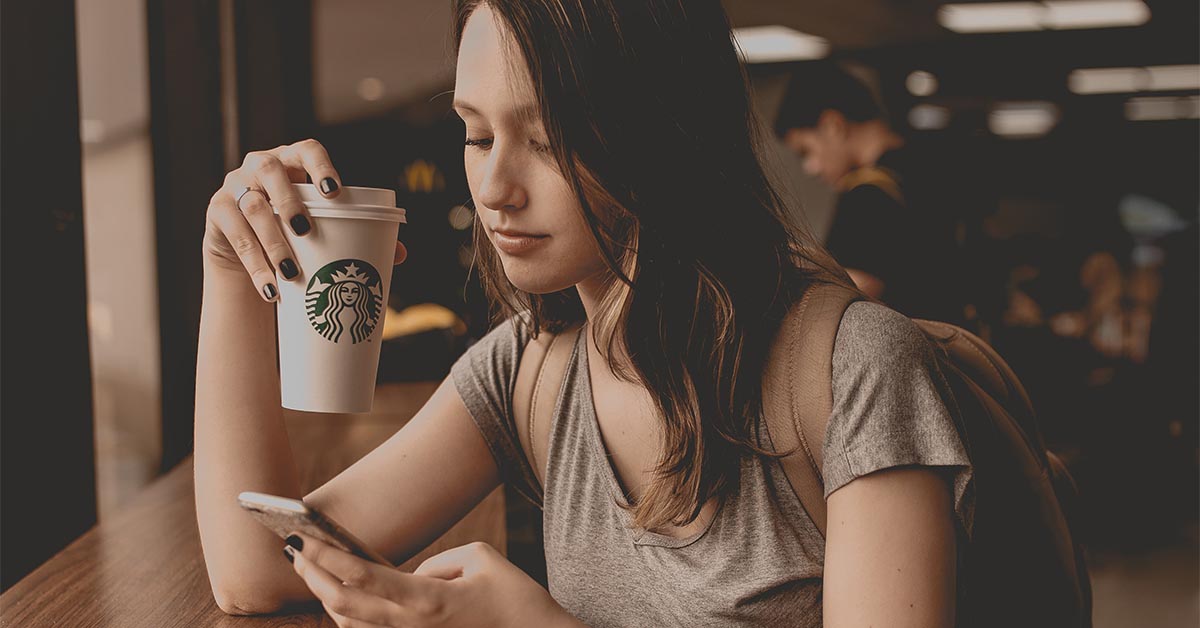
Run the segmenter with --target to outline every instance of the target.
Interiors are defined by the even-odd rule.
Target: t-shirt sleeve
[[[856,302],[847,309],[836,338],[833,362],[833,405],[824,445],[825,497],[858,477],[897,466],[935,466],[952,478],[955,512],[964,532],[971,534],[974,510],[973,470],[953,394],[939,367],[934,348],[913,321],[884,306],[868,302]]]
[[[517,434],[512,407],[512,399],[520,357],[529,336],[524,322],[515,317],[503,322],[468,349],[451,367],[451,378],[472,419],[480,430],[498,466],[503,480],[539,507],[543,501],[540,486],[526,457]]]

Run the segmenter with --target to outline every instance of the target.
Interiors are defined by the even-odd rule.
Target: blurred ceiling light
[[[1200,119],[1200,97],[1196,96],[1190,96],[1192,97],[1181,98],[1181,114],[1182,118],[1191,119]]]
[[[947,29],[962,33],[1021,31],[1040,30],[1045,6],[1035,2],[992,2],[968,4],[948,4],[938,8],[938,22]]]
[[[1173,65],[1171,66],[1154,66],[1143,68],[1132,67],[1126,68],[1103,68],[1081,69],[1072,71],[1068,78],[1068,87],[1075,94],[1128,93],[1142,91],[1178,91],[1200,89],[1200,65]]]
[[[800,32],[781,25],[744,27],[733,29],[733,36],[742,59],[746,63],[767,63],[819,59],[825,57],[829,51],[829,43],[823,38]]]
[[[1125,105],[1125,115],[1127,120],[1136,121],[1150,121],[1200,119],[1200,96],[1191,96],[1181,97],[1168,96],[1164,97],[1137,97],[1129,99]]]
[[[989,112],[988,121],[989,128],[994,134],[1008,138],[1019,139],[1033,138],[1045,135],[1057,124],[1059,117],[1059,110],[1053,103],[1041,101],[999,103]]]
[[[1004,32],[1077,29],[1136,26],[1146,23],[1150,18],[1150,10],[1142,0],[1048,0],[1044,2],[985,2],[965,4],[946,4],[939,8],[938,15],[939,23],[947,29],[961,33]]]
[[[909,111],[908,120],[911,127],[918,130],[938,130],[946,128],[949,124],[951,112],[945,107],[927,104],[921,104],[914,107]]]
[[[911,94],[922,97],[931,95],[936,92],[938,85],[937,78],[931,73],[920,69],[909,74],[905,81],[906,87]]]
[[[1076,29],[1136,26],[1144,24],[1150,19],[1150,11],[1147,5],[1140,0],[1046,0],[1045,5],[1044,27],[1052,29]]]
[[[1143,97],[1129,99],[1125,105],[1125,114],[1127,119],[1136,121],[1159,120],[1166,120],[1177,119],[1177,99],[1173,97]]]
[[[357,92],[360,97],[367,101],[378,101],[383,97],[385,89],[383,81],[375,77],[367,77],[360,80],[357,86]]]
[[[1068,77],[1068,86],[1071,92],[1078,94],[1119,93],[1140,91],[1149,85],[1149,76],[1144,68],[1097,68],[1073,70]]]
[[[1173,65],[1171,66],[1154,66],[1146,68],[1149,74],[1150,89],[1157,91],[1186,90],[1200,90],[1200,65]]]

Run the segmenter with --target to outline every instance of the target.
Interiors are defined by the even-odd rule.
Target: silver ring
[[[246,211],[240,207],[240,203],[244,196],[248,193],[252,191],[261,193],[260,191],[254,188],[248,187],[244,187],[237,195],[235,201],[235,206],[241,211]]]

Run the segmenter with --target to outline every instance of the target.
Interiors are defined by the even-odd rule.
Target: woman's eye
[[[464,143],[465,146],[474,147],[480,150],[486,150],[490,148],[494,141],[492,138],[467,138]],[[530,139],[529,144],[534,152],[548,152],[550,149],[549,145]]]
[[[490,138],[481,138],[477,139],[467,138],[464,144],[469,147],[475,147],[481,150],[485,150],[491,146],[493,140]]]

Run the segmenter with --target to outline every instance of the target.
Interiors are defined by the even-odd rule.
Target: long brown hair
[[[456,52],[468,17],[484,1],[490,6],[501,30],[523,52],[556,163],[573,190],[612,276],[589,329],[614,375],[645,386],[654,399],[661,422],[663,447],[653,477],[633,507],[634,525],[649,529],[692,522],[710,496],[724,496],[738,485],[741,454],[774,455],[757,446],[763,368],[769,346],[786,311],[811,280],[837,272],[804,235],[785,225],[783,202],[765,174],[755,149],[762,136],[750,105],[747,78],[731,40],[729,21],[718,0],[461,0],[455,3],[454,39]],[[508,280],[478,221],[475,230],[478,269],[499,319],[528,310],[531,332],[560,330],[586,317],[575,288],[543,295],[520,292]]]

